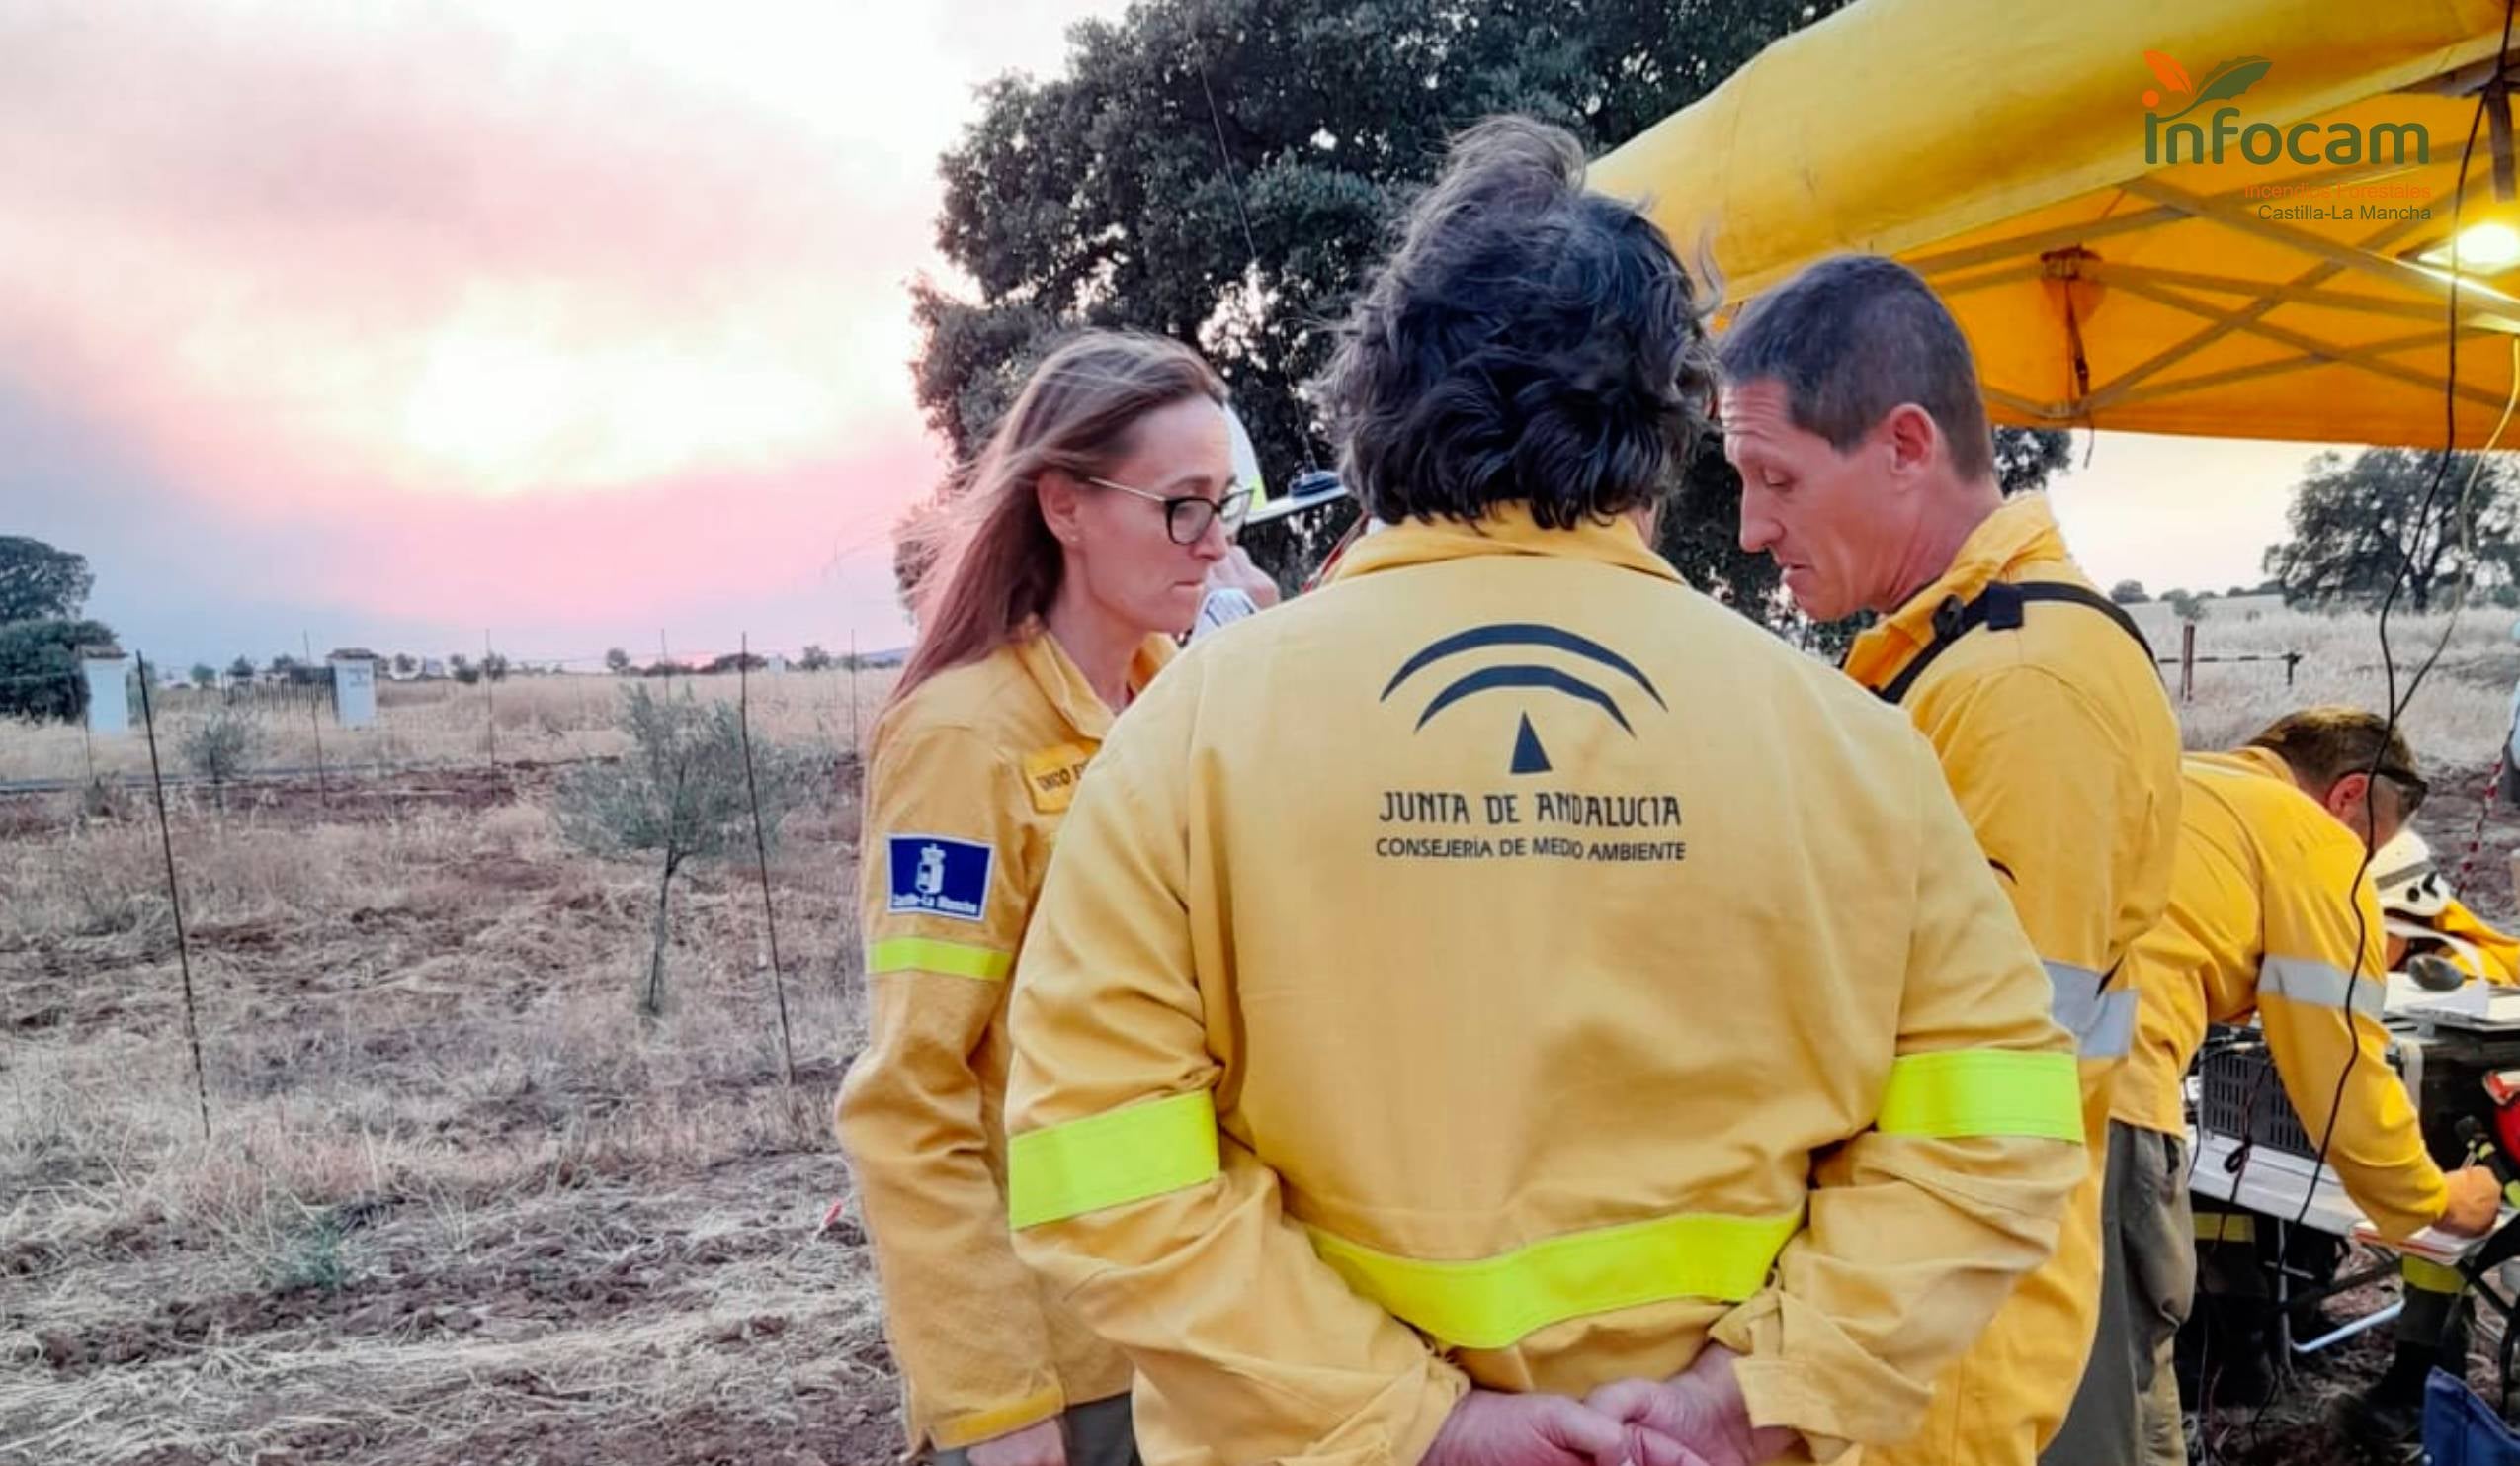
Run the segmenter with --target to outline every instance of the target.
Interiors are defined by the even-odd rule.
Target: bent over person
[[[1648,548],[1649,524],[1706,422],[1712,375],[1690,283],[1662,235],[1631,208],[1583,192],[1581,152],[1556,129],[1505,119],[1467,133],[1349,322],[1325,389],[1346,477],[1386,529],[1355,543],[1330,585],[1194,646],[1120,722],[1070,815],[1016,976],[1008,1189],[1019,1253],[1136,1366],[1139,1445],[1149,1463],[1715,1463],[1826,1458],[1913,1431],[1934,1378],[2052,1248],[2064,1198],[2084,1172],[2071,1039],[2048,1018],[2048,985],[1922,741],[1896,713],[1696,591]]]

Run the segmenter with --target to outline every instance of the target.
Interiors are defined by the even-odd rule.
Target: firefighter
[[[919,644],[874,730],[863,826],[861,900],[872,1009],[870,1041],[843,1083],[835,1123],[859,1189],[904,1388],[910,1443],[970,1466],[1047,1466],[1133,1461],[1128,1363],[1018,1262],[1009,1240],[1002,1168],[1008,984],[1058,827],[1115,718],[1166,664],[1211,585],[1240,583],[1228,542],[1249,498],[1235,476],[1220,380],[1189,349],[1155,338],[1092,332],[1055,351],[1033,374],[982,455],[929,584]]]
[[[1352,315],[1322,389],[1347,482],[1386,527],[1350,546],[1333,582],[1192,647],[1121,721],[1069,818],[1018,971],[1008,1183],[1019,1251],[1136,1364],[1139,1441],[1150,1463],[1717,1463],[1823,1458],[1912,1432],[1934,1377],[2052,1248],[2063,1200],[2084,1172],[2071,1039],[2048,1018],[2048,985],[1922,741],[1895,712],[1687,585],[1648,546],[1650,522],[1704,429],[1713,383],[1692,284],[1659,231],[1632,208],[1585,192],[1581,148],[1561,129],[1508,118],[1467,132]]]
[[[1724,451],[1741,474],[1740,544],[1781,563],[1787,588],[1806,615],[1825,623],[1868,609],[1882,618],[1853,643],[1845,672],[1908,715],[1925,734],[2053,984],[2053,1015],[2077,1036],[2083,1129],[2095,1168],[2071,1206],[2055,1259],[2028,1276],[1982,1339],[1939,1382],[1933,1411],[1915,1437],[1868,1459],[1899,1466],[2120,1466],[2132,1456],[2143,1379],[2093,1337],[2125,1337],[2131,1325],[2102,1287],[2103,1221],[2121,1199],[2107,1170],[2176,1168],[2181,1138],[2110,1134],[2109,1090],[2132,1034],[2136,996],[2120,968],[2127,947],[2158,917],[2168,889],[2178,803],[2178,730],[2142,637],[2072,561],[2044,494],[2003,495],[1970,347],[1946,307],[1914,273],[1888,258],[1847,256],[1825,260],[1750,303],[1722,343]]]
[[[2487,925],[2454,895],[2436,866],[2429,847],[2412,828],[2402,829],[2372,856],[2372,876],[2388,925],[2390,968],[2399,971],[2408,957],[2428,954],[2441,956],[2467,977],[2496,986],[2520,986],[2520,940]]]
[[[2504,987],[2520,982],[2520,941],[2488,926],[2451,893],[2426,843],[2410,826],[2401,829],[2372,856],[2371,873],[2387,926],[2389,968],[2400,971],[2411,956],[2439,955],[2471,980]],[[2377,1443],[2407,1440],[2420,1429],[2425,1382],[2434,1366],[2460,1373],[2470,1335],[2464,1280],[2456,1269],[2408,1252],[2400,1256],[2401,1312],[2393,1327],[2395,1340],[2391,1365],[2369,1389],[2344,1403],[2344,1423],[2362,1439]]]
[[[2113,1123],[2164,1136],[2186,1134],[2182,1085],[2210,1022],[2234,1023],[2256,1014],[2285,1094],[2353,1201],[2386,1237],[2403,1238],[2426,1226],[2478,1236],[2496,1219],[2499,1187],[2482,1166],[2444,1176],[2427,1153],[2410,1100],[2388,1061],[2388,1039],[2378,1020],[2388,986],[2384,918],[2365,862],[2409,819],[2427,791],[2404,741],[2376,715],[2329,706],[2289,714],[2235,752],[2187,758],[2180,840],[2168,912],[2130,958],[2141,996],[2137,1041],[2113,1108]],[[2140,1292],[2148,1335],[2134,1343],[2164,1362],[2194,1294],[2193,1252],[2168,1244],[2191,1233],[2183,1180],[2162,1179],[2146,1208],[2130,1208],[2121,1249],[2140,1263],[2126,1285]],[[2147,1396],[2148,1460],[2173,1459],[2179,1411],[2175,1388]]]

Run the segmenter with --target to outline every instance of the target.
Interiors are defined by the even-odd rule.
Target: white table
[[[2378,1250],[2412,1255],[2451,1266],[2472,1252],[2481,1240],[2456,1237],[2428,1228],[2403,1241],[2384,1240],[2349,1198],[2332,1167],[2263,1146],[2253,1147],[2237,1176],[2226,1167],[2239,1144],[2227,1136],[2190,1131],[2195,1157],[2189,1179],[2190,1192],[2273,1218],[2280,1249],[2284,1229],[2299,1225]],[[2292,1353],[2310,1354],[2395,1319],[2402,1310],[2402,1300],[2352,1320],[2310,1341],[2295,1341],[2290,1334],[2293,1271],[2278,1267],[2276,1288],[2279,1334]],[[2339,1282],[2337,1290],[2396,1273],[2394,1261]]]

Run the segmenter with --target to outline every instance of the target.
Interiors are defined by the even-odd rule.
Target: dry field
[[[344,730],[334,722],[327,694],[304,688],[255,688],[229,694],[190,689],[152,692],[160,756],[170,777],[187,773],[180,750],[187,734],[224,708],[248,714],[258,730],[255,767],[354,772],[383,769],[488,767],[491,763],[546,762],[617,754],[625,744],[612,724],[619,691],[645,679],[585,675],[514,675],[496,683],[378,681],[377,722],[368,730]],[[756,735],[847,751],[865,733],[898,675],[894,670],[754,673],[749,680],[750,718]],[[131,736],[92,740],[75,725],[0,725],[0,782],[87,779],[92,765],[96,773],[147,777],[150,762],[137,700],[133,700]],[[646,685],[709,700],[737,698],[737,678],[718,674],[644,681]]]
[[[830,800],[792,819],[772,870],[798,1063],[795,1088],[784,1083],[755,872],[703,868],[677,899],[668,1016],[651,1025],[632,1011],[654,892],[652,871],[574,855],[554,837],[547,773],[401,775],[324,801],[302,780],[234,797],[226,814],[188,792],[174,810],[212,1130],[202,1138],[156,827],[136,799],[96,818],[65,794],[0,805],[0,1461],[63,1462],[863,1462],[891,1453],[893,1381],[855,1224],[819,1226],[846,1183],[825,1120],[838,1076],[862,1037],[855,943],[841,894],[854,882],[855,801],[835,768]]]
[[[632,1010],[645,960],[653,869],[576,854],[555,833],[550,761],[616,753],[606,679],[513,678],[493,689],[389,686],[377,730],[322,729],[331,788],[298,777],[172,796],[212,1130],[202,1137],[157,828],[144,793],[90,800],[73,791],[0,798],[0,1461],[179,1463],[880,1462],[898,1450],[892,1376],[862,1238],[848,1217],[822,1225],[847,1183],[825,1118],[836,1081],[863,1035],[849,911],[857,837],[848,673],[789,674],[753,682],[755,730],[829,754],[828,799],[794,818],[771,865],[798,1068],[793,1089],[783,1079],[755,871],[705,866],[678,891],[668,1015],[651,1024]],[[2465,850],[2520,661],[2502,619],[2475,617],[2463,630],[2407,721],[2430,764],[2449,770],[2424,823],[2453,865]],[[2307,651],[2293,698],[2378,699],[2371,624],[2285,617],[2200,633],[2204,651]],[[2190,741],[2228,742],[2288,705],[2281,665],[2201,666]],[[87,751],[76,730],[0,729],[0,779],[83,776]],[[2494,816],[2474,896],[2507,915],[2511,816]],[[303,702],[269,709],[268,767],[313,761]],[[2310,1418],[2286,1410],[2266,1421],[2259,1459],[2320,1457]],[[108,769],[146,769],[132,738],[97,754]],[[207,715],[209,699],[177,698],[160,732]],[[889,682],[868,673],[856,693],[868,721]],[[2427,624],[2405,623],[2400,661],[2419,661]],[[2327,1366],[2349,1381],[2374,1355],[2365,1348]],[[695,681],[701,697],[733,694],[722,677]],[[492,704],[502,769],[487,768]]]

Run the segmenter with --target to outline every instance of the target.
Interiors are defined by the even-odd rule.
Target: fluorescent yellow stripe
[[[1803,1224],[1800,1212],[1776,1217],[1682,1215],[1553,1238],[1500,1255],[1466,1261],[1425,1261],[1377,1251],[1313,1227],[1308,1229],[1316,1252],[1359,1293],[1445,1345],[1501,1349],[1550,1325],[1656,1302],[1690,1297],[1738,1302],[1764,1287],[1777,1254]]]
[[[872,975],[913,970],[983,980],[1002,980],[1010,974],[1015,960],[1012,953],[980,946],[929,938],[905,937],[877,941],[868,953],[868,971]]]
[[[2440,1294],[2456,1294],[2466,1291],[2467,1279],[2455,1268],[2409,1254],[2401,1254],[2401,1277],[2406,1286],[2415,1290]]]
[[[1054,1386],[1009,1404],[952,1419],[937,1425],[929,1432],[938,1450],[958,1450],[1059,1416],[1066,1405],[1062,1391]]]
[[[2192,1219],[2196,1241],[2214,1243],[2249,1243],[2255,1240],[2254,1217],[2243,1213],[2197,1212]]]
[[[2044,1138],[2082,1143],[2083,1135],[2077,1063],[2073,1054],[1978,1050],[1949,1050],[1895,1058],[1876,1126],[1884,1134],[1940,1138],[1973,1137]]]
[[[1199,1185],[1220,1174],[1215,1116],[1209,1091],[1202,1089],[1012,1137],[1008,1149],[1010,1222],[1018,1230]]]

